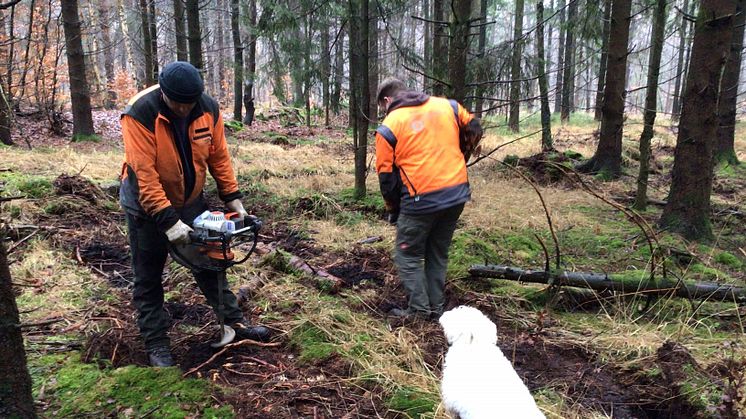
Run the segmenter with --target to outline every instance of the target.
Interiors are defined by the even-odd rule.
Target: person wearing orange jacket
[[[400,80],[392,78],[383,81],[378,89],[377,102],[387,114],[382,124],[376,131],[376,167],[382,194],[389,214],[389,221],[397,225],[394,257],[401,281],[408,295],[408,307],[404,309],[394,308],[388,313],[393,316],[436,319],[442,314],[444,307],[444,290],[449,249],[456,225],[466,203],[471,197],[462,138],[481,139],[482,131],[479,121],[455,101],[410,90]]]
[[[242,197],[231,163],[224,134],[223,120],[217,102],[204,93],[204,84],[198,70],[187,62],[176,61],[165,65],[159,76],[159,84],[141,91],[130,100],[121,117],[125,156],[121,177],[120,202],[126,214],[134,275],[133,301],[139,315],[137,321],[152,366],[174,366],[167,333],[170,319],[164,309],[163,270],[168,253],[168,244],[184,244],[189,243],[190,223],[208,207],[202,193],[208,170],[215,180],[220,197],[228,209],[244,217],[248,215],[241,202]],[[234,326],[237,337],[264,340],[269,339],[269,330],[260,326],[249,326],[238,306],[236,298],[225,282],[222,286],[226,324]],[[198,285],[214,310],[218,308],[218,276],[214,271],[193,271]]]

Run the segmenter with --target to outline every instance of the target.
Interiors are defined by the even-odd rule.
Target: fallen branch
[[[47,326],[56,323],[60,322],[64,320],[64,318],[60,317],[56,317],[49,319],[35,322],[23,323],[22,322],[20,326],[22,330],[25,329],[30,329],[28,328]]]
[[[681,281],[671,281],[663,278],[656,281],[649,281],[650,276],[648,272],[626,276],[621,275],[559,271],[526,270],[514,267],[495,265],[472,265],[468,272],[474,277],[496,278],[531,283],[547,284],[552,280],[557,285],[561,285],[582,288],[588,288],[600,291],[612,290],[632,294],[657,295],[670,295],[682,298],[704,300],[729,301],[736,302],[740,304],[746,303],[746,288],[732,285],[701,282],[688,283]]]
[[[182,377],[185,378],[190,375],[204,367],[204,366],[208,365],[228,350],[237,347],[250,345],[264,347],[276,347],[280,345],[280,342],[269,343],[265,343],[247,339],[238,342],[226,345],[223,349],[218,352],[208,359],[208,360],[201,364],[184,373]]]
[[[27,197],[22,195],[18,195],[16,196],[0,197],[0,202],[8,202],[13,200],[24,199]]]

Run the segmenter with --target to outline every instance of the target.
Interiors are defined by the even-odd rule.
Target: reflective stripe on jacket
[[[472,119],[472,115],[458,104],[458,124],[451,105],[447,99],[406,92],[401,99],[398,95],[389,108],[389,113],[376,133],[376,167],[383,195],[389,209],[396,209],[400,197],[400,212],[407,214],[430,213],[466,202],[471,198],[464,156],[460,150],[459,135],[459,125],[466,126]],[[401,191],[394,191],[398,170],[403,186]]]
[[[161,230],[165,231],[179,220],[179,211],[200,200],[208,169],[216,181],[220,197],[225,201],[241,197],[230,159],[224,134],[223,120],[217,103],[204,93],[187,119],[187,135],[191,149],[191,158],[194,170],[194,185],[190,195],[185,197],[185,184],[183,162],[175,143],[174,130],[169,120],[166,106],[162,99],[159,86],[155,85],[139,93],[130,100],[121,118],[122,132],[124,140],[125,158],[121,175],[122,181],[120,201],[125,210],[135,215],[153,217]]]

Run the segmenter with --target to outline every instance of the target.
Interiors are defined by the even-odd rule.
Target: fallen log
[[[680,282],[664,279],[649,280],[649,275],[636,274],[632,275],[587,273],[560,271],[526,270],[510,266],[492,265],[472,265],[468,272],[474,277],[496,278],[529,283],[551,284],[605,291],[609,290],[632,294],[657,295],[670,295],[682,298],[701,300],[710,300],[746,303],[746,288],[732,285],[702,282]]]

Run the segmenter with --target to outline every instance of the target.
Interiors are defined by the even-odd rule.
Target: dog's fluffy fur
[[[460,306],[443,314],[439,321],[450,346],[445,358],[441,388],[444,406],[454,417],[458,416],[462,419],[490,419],[505,418],[516,419],[545,417],[538,408],[529,391],[508,360],[497,346],[497,330],[495,324],[476,308],[465,306]]]

